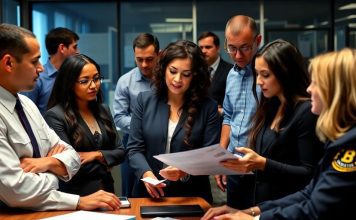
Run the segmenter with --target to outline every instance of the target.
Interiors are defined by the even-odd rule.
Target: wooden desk
[[[117,211],[106,211],[105,213],[117,214],[128,215],[135,215],[137,219],[151,219],[149,218],[141,218],[140,213],[140,206],[157,205],[157,206],[162,205],[180,205],[199,204],[206,212],[211,206],[204,199],[196,197],[168,197],[157,200],[155,199],[145,198],[128,198],[131,203],[131,208],[123,208]],[[55,211],[37,212],[18,209],[0,209],[0,219],[13,220],[26,220],[39,219],[69,213],[73,211]],[[201,217],[177,217],[180,219],[193,220],[197,220]]]

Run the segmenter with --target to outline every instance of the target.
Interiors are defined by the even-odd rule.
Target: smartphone
[[[119,207],[124,208],[129,208],[131,206],[130,202],[127,197],[119,197],[120,203],[121,201],[121,206]]]

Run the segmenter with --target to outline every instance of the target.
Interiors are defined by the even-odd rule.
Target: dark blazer
[[[83,144],[79,146],[75,146],[72,138],[73,132],[64,116],[64,111],[61,105],[56,105],[45,113],[44,117],[48,124],[57,134],[62,140],[72,145],[76,151],[81,152],[97,151],[100,150],[105,158],[106,163],[105,165],[99,161],[95,161],[82,165],[77,174],[68,182],[60,181],[60,190],[65,192],[77,194],[82,196],[90,194],[100,189],[104,189],[111,192],[114,192],[113,179],[109,169],[113,166],[117,165],[123,161],[125,157],[125,153],[124,148],[118,135],[116,135],[115,141],[110,139],[105,129],[103,121],[96,119],[101,130],[102,136],[102,146],[97,146],[93,135],[83,119],[79,115],[77,119],[79,126],[84,130],[85,134]],[[112,123],[114,131],[116,131],[109,108],[105,106],[101,106],[99,110],[107,114]]]
[[[169,111],[169,106],[165,100],[159,98],[152,92],[143,92],[138,96],[136,109],[134,109],[131,121],[130,132],[127,150],[130,166],[135,170],[135,174],[137,178],[133,191],[133,197],[150,197],[143,184],[140,180],[146,171],[152,171],[158,179],[160,179],[159,170],[163,169],[163,164],[152,156],[165,153],[168,129]],[[188,146],[183,142],[185,134],[184,124],[187,117],[187,111],[184,109],[172,137],[170,147],[170,152],[179,152],[207,146],[218,143],[220,134],[219,133],[220,125],[216,102],[210,98],[206,98],[200,103],[200,108],[194,118],[194,122],[189,142],[193,146]],[[164,188],[165,196],[196,196],[203,197],[207,202],[212,202],[212,198],[209,180],[208,176],[192,176],[186,181],[166,181],[167,187]]]
[[[321,219],[325,220],[344,219],[353,219],[355,215],[354,213],[356,193],[356,126],[348,130],[343,136],[332,142],[330,141],[325,144],[325,154],[319,163],[313,178],[307,186],[302,190],[278,200],[265,202],[259,205],[262,211],[260,219],[273,219],[277,220],[282,219]]]
[[[233,66],[232,64],[225,61],[221,58],[218,66],[212,79],[212,82],[209,91],[210,96],[217,101],[218,105],[222,106],[225,94],[226,86],[226,80],[229,72]]]
[[[279,198],[297,191],[306,186],[312,177],[315,168],[323,153],[322,143],[320,142],[315,134],[315,128],[317,117],[311,111],[311,105],[310,101],[304,101],[297,104],[294,109],[288,109],[285,117],[281,124],[281,131],[278,133],[270,129],[271,120],[267,121],[261,131],[258,135],[256,145],[256,152],[262,156],[267,158],[265,169],[264,171],[256,171],[255,174],[256,179],[255,184],[255,203]]]

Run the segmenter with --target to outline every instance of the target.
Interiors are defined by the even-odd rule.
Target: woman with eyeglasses
[[[64,192],[73,193],[83,196],[93,193],[101,189],[114,193],[114,182],[110,170],[113,166],[117,165],[123,161],[125,157],[125,151],[116,130],[109,108],[103,104],[103,100],[101,88],[101,81],[100,68],[96,62],[86,55],[78,54],[67,58],[60,67],[48,104],[48,109],[44,117],[50,127],[59,135],[61,139],[73,146],[75,150],[79,153],[81,161],[81,167],[77,174],[68,182],[60,181],[60,190]]]
[[[199,47],[190,41],[177,41],[168,45],[161,53],[159,61],[154,71],[153,80],[154,91],[141,93],[138,97],[136,107],[133,112],[131,121],[130,134],[127,150],[130,165],[135,171],[137,179],[133,192],[133,197],[148,197],[159,198],[165,196],[199,196],[211,203],[212,199],[210,184],[208,176],[191,176],[171,166],[166,167],[163,163],[152,157],[159,154],[179,152],[203,147],[218,143],[220,134],[220,124],[217,103],[212,99],[208,97],[208,89],[210,82],[207,64]],[[164,183],[156,185],[139,180],[146,177],[154,179],[167,179]]]

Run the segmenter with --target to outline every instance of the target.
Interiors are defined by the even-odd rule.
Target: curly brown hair
[[[191,61],[192,80],[189,87],[184,96],[184,103],[181,110],[186,110],[188,116],[184,125],[185,131],[184,143],[190,146],[189,140],[194,122],[194,117],[199,110],[201,101],[208,95],[208,89],[210,85],[210,78],[208,68],[208,66],[200,49],[195,43],[185,40],[179,40],[168,45],[160,54],[159,61],[154,69],[153,82],[154,87],[157,97],[167,100],[168,90],[165,79],[165,74],[167,66],[175,59],[189,58]]]

